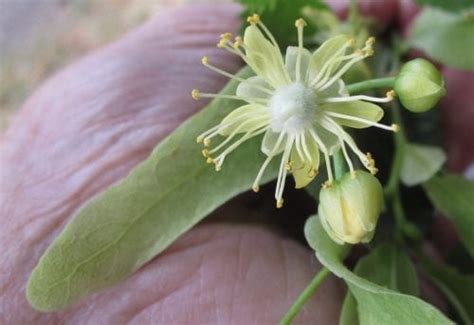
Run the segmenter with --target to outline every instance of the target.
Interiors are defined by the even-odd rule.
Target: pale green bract
[[[178,237],[227,200],[249,188],[263,156],[258,149],[258,141],[249,141],[228,162],[229,166],[218,178],[213,169],[202,162],[202,157],[196,149],[195,136],[203,129],[219,121],[240,102],[218,99],[186,122],[157,146],[149,158],[134,168],[126,178],[103,192],[91,201],[70,221],[41,258],[28,281],[27,298],[34,308],[44,311],[58,310],[76,302],[84,296],[114,285],[128,276],[165,249]],[[224,94],[234,92],[237,84],[233,81],[223,90]],[[247,69],[238,76],[247,77],[251,74]],[[274,166],[270,166],[269,175],[275,172]],[[263,181],[270,180],[269,176],[265,175]]]
[[[451,324],[453,323],[434,307],[420,299],[411,295],[403,294],[387,288],[382,287],[367,280],[351,272],[342,262],[342,258],[349,247],[338,245],[333,242],[328,236],[324,230],[317,216],[310,217],[305,226],[305,235],[310,245],[315,251],[317,257],[321,263],[337,276],[345,280],[356,300],[358,311],[360,324],[368,325],[395,324]]]
[[[404,148],[404,153],[400,177],[403,183],[407,186],[414,186],[426,182],[436,174],[442,167],[446,161],[446,155],[442,149],[438,147],[418,144],[411,143],[407,143]]]

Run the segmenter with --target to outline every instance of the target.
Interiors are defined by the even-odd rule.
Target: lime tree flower
[[[192,95],[195,100],[204,97],[230,98],[244,101],[247,103],[232,111],[218,124],[197,137],[197,142],[204,144],[203,154],[209,163],[214,163],[216,170],[220,170],[227,156],[246,140],[264,134],[260,150],[267,156],[260,169],[253,184],[253,190],[257,192],[262,175],[273,158],[281,155],[275,194],[277,208],[283,206],[283,194],[287,173],[292,173],[297,188],[302,188],[311,182],[318,173],[320,161],[320,150],[324,157],[328,179],[324,186],[329,187],[333,181],[330,157],[337,150],[341,148],[352,175],[355,176],[354,166],[348,153],[348,147],[371,173],[377,173],[374,160],[369,153],[363,153],[349,134],[342,127],[363,128],[374,126],[385,130],[398,131],[398,125],[389,126],[377,123],[383,117],[383,111],[378,105],[369,102],[384,103],[391,101],[395,95],[392,90],[383,98],[362,95],[350,96],[341,77],[356,63],[372,55],[374,38],[369,38],[362,49],[354,49],[354,40],[344,35],[336,36],[326,41],[313,53],[303,47],[303,29],[306,24],[302,18],[294,22],[297,29],[298,47],[289,46],[284,57],[275,39],[268,29],[256,14],[248,18],[249,25],[245,30],[244,37],[233,37],[231,33],[222,34],[217,46],[240,56],[256,74],[246,80],[211,65],[207,56],[202,59],[203,64],[216,72],[240,82],[234,95],[224,95],[204,93],[194,88]],[[216,147],[211,147],[211,142],[218,138],[225,137]]]

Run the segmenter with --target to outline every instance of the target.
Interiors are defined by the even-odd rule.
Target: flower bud
[[[355,176],[348,173],[328,187],[321,190],[320,195],[320,202],[318,212],[322,225],[330,237],[336,242],[340,244],[346,243],[355,244],[361,242],[368,242],[372,239],[379,216],[383,206],[383,191],[380,182],[372,175],[364,171],[357,171]]]
[[[434,65],[425,59],[415,59],[404,64],[395,82],[394,88],[404,107],[413,112],[419,113],[424,112],[434,107],[437,103],[446,93],[444,86],[444,81],[442,75]]]

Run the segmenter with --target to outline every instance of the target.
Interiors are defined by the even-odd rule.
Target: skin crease
[[[51,78],[30,97],[18,113],[10,128],[0,139],[0,281],[0,324],[30,324],[84,323],[99,324],[134,323],[140,324],[159,323],[195,323],[275,324],[320,267],[309,250],[262,227],[251,225],[204,224],[190,231],[163,253],[116,287],[94,295],[65,311],[45,314],[34,311],[27,303],[24,295],[25,285],[31,271],[46,248],[58,234],[77,209],[98,192],[127,174],[133,166],[145,158],[156,144],[186,118],[205,105],[204,101],[194,102],[188,94],[195,87],[216,93],[227,80],[199,65],[202,55],[208,55],[214,64],[232,72],[237,71],[241,64],[235,57],[215,48],[217,37],[223,32],[237,29],[239,8],[231,5],[202,5],[168,10],[114,43],[90,55]],[[340,282],[331,277],[307,305],[297,320],[302,323],[336,324],[344,291]],[[375,2],[364,2],[362,6],[365,13],[381,16],[385,22],[397,19],[397,2],[387,1],[393,9],[391,16]],[[459,113],[454,122],[447,122],[446,126],[467,126],[464,132],[472,132],[462,116],[467,105],[448,108]],[[457,152],[457,139],[463,130],[448,134],[449,150]],[[465,77],[463,72],[452,73],[447,81],[449,87]],[[245,214],[249,212],[240,208],[222,210]]]

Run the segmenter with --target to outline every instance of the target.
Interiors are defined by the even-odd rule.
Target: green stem
[[[386,78],[381,78],[368,80],[348,85],[346,87],[349,93],[352,95],[365,92],[366,91],[378,88],[393,88],[396,78],[397,77],[384,77]]]
[[[398,190],[399,186],[400,175],[403,161],[406,141],[406,137],[403,129],[400,111],[400,108],[397,102],[393,102],[391,109],[392,121],[400,126],[399,132],[395,133],[394,137],[395,147],[395,152],[393,162],[389,179],[385,188],[385,193],[388,198],[393,198]]]
[[[296,300],[285,315],[280,321],[280,325],[289,325],[299,312],[303,306],[315,292],[331,272],[324,266],[316,275]]]
[[[347,173],[348,169],[346,162],[341,149],[340,149],[333,155],[334,169],[334,175],[336,180],[340,179],[343,175]]]

